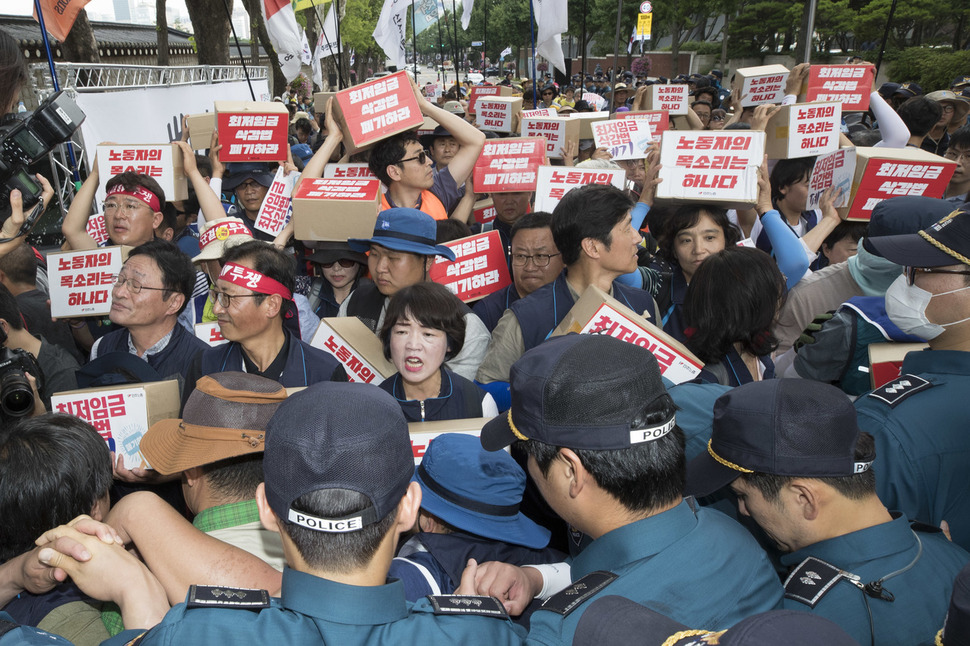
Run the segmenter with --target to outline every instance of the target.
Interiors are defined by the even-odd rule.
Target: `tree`
[[[230,23],[229,18],[232,8],[232,0],[184,0],[188,11],[193,28],[199,65],[229,65],[229,41]]]
[[[71,62],[100,63],[100,57],[97,42],[93,33],[93,29],[87,16],[86,10],[82,9],[79,13],[70,31],[62,44],[62,48],[65,60]]]
[[[156,20],[157,42],[157,64],[160,66],[167,66],[170,64],[169,59],[168,29],[166,11],[166,0],[156,0]]]

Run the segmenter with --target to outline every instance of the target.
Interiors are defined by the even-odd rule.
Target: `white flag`
[[[500,60],[512,54],[512,48],[509,46],[503,50],[500,54]]]
[[[277,53],[282,72],[287,81],[291,81],[299,75],[303,56],[303,45],[306,41],[305,34],[296,21],[294,12],[290,0],[261,0],[260,6],[271,42]]]
[[[373,37],[383,50],[392,64],[402,70],[406,65],[406,39],[405,35],[407,10],[410,5],[410,0],[385,0],[384,4],[373,33]]]
[[[462,29],[467,30],[469,25],[472,12],[473,8],[474,0],[462,0],[463,10],[461,21]]]
[[[321,59],[333,56],[339,54],[337,39],[337,19],[333,3],[330,8],[323,23],[323,29],[318,39],[313,56],[313,78],[318,87],[323,87],[322,70],[322,63]]]
[[[554,67],[565,73],[565,64],[560,35],[568,30],[568,13],[567,0],[534,0],[534,9],[537,26],[536,43],[536,52],[551,62]]]

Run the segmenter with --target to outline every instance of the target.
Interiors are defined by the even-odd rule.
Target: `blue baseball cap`
[[[452,526],[478,536],[533,549],[541,549],[548,545],[551,533],[522,514],[519,510],[526,483],[526,474],[510,455],[503,451],[493,452],[485,451],[477,437],[455,433],[446,433],[435,438],[430,444],[412,479],[422,487],[422,508]]]
[[[223,181],[223,190],[228,191],[233,190],[248,179],[252,179],[262,186],[266,187],[270,187],[275,176],[275,172],[269,171],[266,163],[258,162],[235,162],[226,164],[226,169],[227,175]]]
[[[429,215],[417,209],[396,207],[379,212],[372,237],[368,239],[349,239],[348,243],[353,250],[363,253],[369,251],[371,244],[376,244],[392,250],[407,252],[425,256],[440,255],[452,261],[456,259],[454,252],[448,247],[436,244],[436,221]]]

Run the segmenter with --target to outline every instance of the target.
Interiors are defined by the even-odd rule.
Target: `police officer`
[[[715,402],[713,431],[707,452],[692,460],[688,469],[688,493],[704,497],[727,486],[736,494],[740,513],[751,517],[785,554],[780,562],[793,569],[785,582],[785,608],[810,612],[832,620],[862,644],[901,646],[931,641],[945,616],[954,579],[970,554],[947,540],[938,528],[912,523],[903,515],[889,512],[876,495],[876,478],[871,468],[875,448],[870,434],[860,432],[852,403],[838,388],[816,382],[787,379],[754,382],[732,389]]]
[[[885,504],[915,519],[938,527],[943,520],[949,524],[954,542],[970,550],[970,470],[966,469],[970,455],[970,435],[966,431],[967,394],[970,390],[970,213],[955,212],[916,234],[866,239],[865,243],[889,260],[906,268],[886,292],[887,315],[904,332],[927,340],[931,350],[910,353],[905,357],[899,378],[856,400],[860,427],[875,436],[877,452],[875,467],[880,476],[876,491]]]
[[[662,607],[676,621],[715,629],[727,627],[749,615],[777,607],[783,590],[764,552],[741,526],[718,512],[697,507],[682,497],[685,469],[683,434],[676,424],[674,405],[662,384],[657,361],[649,351],[607,336],[574,334],[554,338],[525,354],[513,367],[511,378],[512,406],[507,416],[496,418],[484,426],[480,440],[487,450],[498,450],[516,442],[527,455],[527,470],[546,502],[578,531],[594,539],[571,561],[572,584],[550,598],[531,615],[530,641],[543,644],[571,644],[576,626],[588,604],[602,595],[619,595],[655,608]]]

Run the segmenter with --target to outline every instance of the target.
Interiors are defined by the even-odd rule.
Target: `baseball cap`
[[[441,107],[445,110],[454,114],[463,115],[465,114],[465,109],[463,105],[458,101],[452,100],[453,101],[448,101]]]
[[[228,248],[253,240],[253,233],[240,218],[232,217],[227,217],[206,222],[201,229],[199,241],[201,252],[191,259],[193,263],[205,260],[220,260]]]
[[[269,188],[274,180],[275,173],[268,170],[265,163],[255,162],[237,162],[226,164],[227,175],[223,182],[223,190],[229,191],[234,189],[248,179],[252,179],[262,186]]]
[[[499,450],[518,440],[535,440],[554,446],[594,450],[621,449],[662,438],[675,428],[675,417],[672,411],[668,418],[647,428],[633,429],[630,424],[646,406],[667,395],[656,358],[647,349],[604,335],[569,334],[549,339],[527,352],[512,365],[510,377],[511,407],[507,414],[490,420],[481,431],[481,444],[489,451]]]
[[[395,511],[410,483],[415,468],[407,423],[397,401],[389,394],[372,385],[346,382],[319,382],[287,398],[269,421],[264,459],[264,477],[266,496],[270,506],[279,518],[316,531],[335,533],[354,531],[379,521]],[[326,489],[343,489],[359,492],[369,500],[367,508],[342,518],[320,518],[295,507],[294,503],[305,494]]]
[[[970,75],[962,75],[955,78],[951,84],[949,88],[956,90],[970,85]]]
[[[712,433],[707,450],[688,463],[686,492],[697,497],[706,496],[728,485],[742,474],[755,472],[792,477],[846,477],[869,470],[874,456],[867,456],[867,461],[855,462],[855,449],[859,431],[855,409],[851,402],[840,389],[830,385],[808,380],[774,379],[745,384],[730,390],[715,401]]]
[[[900,84],[893,82],[884,82],[879,88],[877,92],[881,96],[888,101],[891,96],[900,88]]]
[[[958,210],[950,213],[937,222],[915,234],[888,236],[873,239],[868,242],[867,248],[871,247],[877,253],[896,264],[913,267],[937,267],[961,263],[970,265],[970,213]]]
[[[868,242],[869,238],[909,234],[913,234],[934,224],[954,210],[954,204],[943,199],[920,196],[900,196],[880,201],[873,209],[864,243],[868,251],[878,254]]]
[[[420,210],[410,208],[396,207],[381,211],[378,216],[372,237],[368,239],[349,239],[348,244],[355,251],[366,253],[372,244],[377,244],[389,249],[427,256],[440,255],[452,261],[456,259],[454,252],[446,246],[436,244],[436,225],[433,218]]]
[[[820,616],[794,610],[773,610],[748,617],[725,631],[694,630],[634,601],[615,595],[608,595],[595,600],[580,618],[572,642],[574,646],[601,646],[605,644],[638,644],[644,646],[704,646],[717,643],[723,646],[816,646],[823,643],[829,646],[857,646],[857,642],[832,621]]]
[[[154,470],[167,475],[226,459],[263,451],[268,422],[278,407],[286,398],[285,388],[276,381],[243,372],[227,371],[201,377],[185,405],[182,418],[161,420],[152,425],[142,438],[140,448],[145,458]]]
[[[519,508],[526,485],[526,473],[506,451],[489,452],[483,449],[477,437],[454,433],[445,433],[435,438],[429,445],[412,479],[422,486],[422,508],[452,526],[478,536],[539,550],[548,544],[551,533],[522,514]]]
[[[970,564],[967,564],[955,578],[949,607],[943,628],[938,635],[935,643],[945,646],[970,646]]]
[[[317,250],[307,259],[312,262],[320,264],[329,264],[343,259],[352,260],[366,266],[367,262],[367,258],[365,254],[354,251],[348,244],[339,242],[316,242],[313,247]]]
[[[918,84],[911,82],[906,83],[902,83],[895,91],[894,94],[902,94],[908,98],[923,95],[923,89]]]

